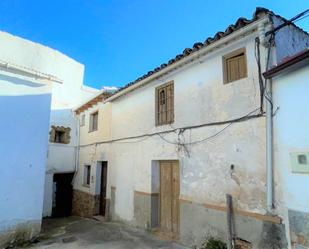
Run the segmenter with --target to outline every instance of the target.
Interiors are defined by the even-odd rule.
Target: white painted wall
[[[275,36],[276,52],[276,57],[277,63],[278,63],[282,62],[285,57],[287,57],[292,56],[306,48],[309,47],[309,36],[304,31],[299,28],[294,26],[295,25],[288,25],[278,31]],[[273,17],[274,28],[275,27],[276,27],[283,23],[282,19],[277,17]]]
[[[86,130],[81,131],[81,143],[79,169],[74,182],[74,188],[96,195],[97,161],[101,160],[108,161],[108,175],[107,198],[111,197],[110,186],[116,187],[115,213],[121,219],[134,223],[134,190],[149,193],[158,190],[158,186],[152,181],[156,172],[152,172],[152,167],[160,160],[178,160],[180,164],[181,186],[181,199],[225,207],[225,194],[229,193],[234,197],[233,202],[234,208],[253,213],[266,214],[266,175],[265,118],[261,118],[234,124],[212,139],[202,143],[187,146],[187,152],[181,147],[167,142],[158,136],[94,145],[90,145],[93,143],[167,130],[174,128],[226,120],[240,117],[259,107],[260,94],[259,90],[257,66],[255,57],[254,40],[258,32],[254,32],[247,36],[209,53],[199,59],[121,97],[112,102],[111,123],[104,126],[96,133],[91,134]],[[172,80],[174,81],[175,95],[175,122],[170,125],[155,127],[155,88]],[[293,54],[306,46],[308,37],[302,32],[294,27],[286,27],[279,32],[275,50],[271,54],[270,66],[285,57]],[[222,62],[222,56],[242,47],[246,47],[248,67],[248,77],[229,84],[223,85]],[[185,132],[179,139],[183,142],[196,141],[211,136],[224,128],[226,125],[206,127]],[[275,186],[276,210],[273,212],[282,218],[284,214],[283,198],[280,183],[276,182]],[[83,186],[84,164],[92,165],[91,182],[90,188]],[[177,142],[178,138],[176,133],[161,135],[170,142]],[[89,114],[96,109],[103,110],[104,103],[85,111],[87,124]],[[261,52],[262,71],[265,69],[266,52],[262,47]],[[103,120],[108,118],[109,114],[101,112]],[[110,129],[111,133],[110,139],[102,134],[107,134]],[[235,166],[234,171],[230,170],[231,163]],[[302,202],[308,202],[307,197],[303,197]],[[275,26],[281,23],[275,19]]]
[[[235,198],[235,206],[240,209],[264,213],[265,209],[265,119],[263,118],[233,125],[219,136],[209,141],[192,146],[187,146],[190,156],[176,145],[167,143],[157,136],[150,138],[138,143],[125,144],[117,143],[113,144],[113,151],[117,152],[115,157],[111,158],[111,163],[116,172],[115,184],[116,188],[116,212],[122,219],[133,220],[133,190],[151,193],[151,161],[156,160],[174,159],[180,161],[181,173],[181,199],[192,199],[197,202],[225,206],[225,193],[231,193]],[[259,95],[258,80],[254,55],[254,34],[242,40],[236,42],[206,56],[169,76],[153,82],[113,102],[112,121],[112,139],[126,137],[170,129],[174,127],[180,127],[227,120],[240,117],[259,107]],[[155,127],[155,87],[167,82],[174,79],[175,103],[175,122],[171,125]],[[222,56],[232,51],[246,46],[248,66],[248,77],[229,84],[223,85],[222,62]],[[185,132],[182,138],[185,142],[196,141],[214,134],[224,127],[224,125],[203,128]],[[177,134],[162,135],[169,141],[177,142]],[[231,176],[230,165],[235,164],[235,176],[238,180],[239,184]]]
[[[36,235],[40,230],[42,214],[46,156],[48,143],[47,138],[49,123],[51,100],[51,85],[39,81],[32,78],[24,77],[18,74],[6,72],[0,69],[0,114],[1,118],[0,127],[0,136],[2,141],[0,144],[0,155],[1,159],[0,176],[0,245],[1,248],[7,237],[15,231],[18,236],[18,232],[28,233],[32,236]]]
[[[74,188],[94,194],[93,190],[82,187],[83,164],[95,164],[97,160],[108,160],[108,186],[107,198],[110,198],[110,186],[116,186],[115,214],[125,220],[132,222],[134,213],[134,191],[152,192],[151,167],[155,160],[179,160],[181,171],[181,198],[194,200],[196,202],[225,206],[225,193],[231,193],[235,198],[235,207],[242,210],[261,213],[265,213],[265,118],[261,118],[245,122],[234,124],[219,136],[209,141],[192,146],[188,146],[189,155],[182,149],[175,145],[167,143],[158,136],[119,142],[81,147],[80,158],[80,166]],[[257,68],[254,53],[254,38],[258,34],[254,33],[242,39],[234,42],[201,58],[197,61],[183,67],[166,76],[152,82],[112,102],[111,127],[111,139],[115,139],[166,130],[173,128],[227,120],[240,117],[259,107],[259,90]],[[170,125],[155,127],[155,87],[170,81],[174,80],[175,96],[175,122]],[[246,47],[248,66],[248,77],[229,84],[223,85],[222,62],[222,56],[241,47]],[[195,141],[213,135],[225,126],[212,126],[185,132],[182,138],[185,142]],[[85,133],[81,138],[81,145],[86,145],[94,141]],[[173,133],[164,136],[168,141],[177,142],[177,135]],[[105,140],[102,136],[96,136],[96,143]],[[230,169],[231,164],[236,165],[232,177]],[[262,50],[262,59],[264,55]]]
[[[309,152],[309,122],[308,111],[309,101],[308,97],[309,87],[308,83],[309,79],[309,65],[302,68],[279,76],[273,79],[273,94],[274,108],[278,107],[280,108],[274,117],[274,132],[275,154],[275,169],[278,175],[278,183],[280,183],[284,198],[284,205],[286,208],[304,212],[309,212],[309,196],[305,193],[309,186],[309,174],[303,174],[291,173],[290,152]]]
[[[0,60],[25,67],[55,76],[64,82],[61,84],[52,84],[52,96],[50,120],[50,125],[71,127],[71,143],[66,145],[49,143],[46,171],[47,176],[45,186],[44,216],[51,215],[52,205],[51,207],[52,193],[52,178],[54,173],[70,172],[74,172],[75,168],[75,158],[77,142],[77,122],[73,114],[72,109],[96,94],[98,90],[83,85],[84,65],[57,51],[47,47],[4,32],[0,32]]]

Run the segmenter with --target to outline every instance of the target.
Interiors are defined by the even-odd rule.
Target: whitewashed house
[[[96,94],[97,90],[83,86],[83,76],[84,66],[59,52],[47,47],[12,35],[4,32],[0,32],[0,114],[2,118],[0,136],[2,140],[0,147],[1,162],[0,173],[1,182],[0,187],[0,247],[6,243],[18,240],[29,239],[38,234],[40,230],[42,214],[49,217],[52,213],[52,205],[56,206],[57,195],[56,190],[62,189],[52,182],[59,179],[70,187],[72,178],[68,182],[66,174],[61,178],[58,173],[68,173],[74,175],[76,150],[78,134],[77,121],[73,115],[72,108]],[[58,215],[66,214],[67,207],[58,202]],[[63,134],[66,139],[63,144]],[[52,201],[54,197],[54,205]]]
[[[76,162],[79,126],[78,121],[74,116],[73,108],[74,108],[97,94],[98,90],[83,85],[84,65],[58,52],[54,51],[54,55],[50,62],[47,60],[53,67],[53,71],[63,79],[63,84],[59,85],[53,87],[49,136],[49,146],[47,158],[45,189],[43,216],[65,216],[70,215],[72,195],[72,185],[71,185],[76,167]]]
[[[309,48],[287,58],[281,63],[270,69],[265,75],[269,80],[269,84],[272,84],[273,105],[275,113],[273,119],[274,145],[274,166],[277,178],[274,180],[279,184],[283,194],[283,203],[285,214],[284,218],[287,225],[287,234],[290,238],[292,248],[309,248],[309,196],[306,192],[309,187],[309,136],[308,129],[309,123],[308,112],[309,100],[308,96],[309,90]]]
[[[46,155],[48,143],[47,137],[49,126],[51,99],[52,88],[54,84],[61,84],[61,79],[46,73],[37,61],[32,62],[32,66],[24,60],[20,60],[14,51],[17,47],[10,51],[9,47],[17,38],[11,36],[5,33],[0,33],[0,114],[1,118],[0,127],[0,135],[1,139],[0,148],[1,165],[0,168],[0,248],[4,248],[9,244],[21,240],[28,240],[40,233],[43,205],[44,183],[46,159]],[[33,57],[33,51],[28,51],[27,55]],[[20,56],[26,55],[21,53]]]
[[[227,238],[226,213],[226,194],[232,195],[233,201],[235,229],[233,233],[237,243],[246,244],[247,248],[289,248],[289,239],[286,233],[285,212],[281,187],[273,184],[274,178],[269,169],[273,170],[273,164],[269,152],[271,148],[270,138],[266,129],[269,123],[269,103],[265,101],[265,83],[262,74],[266,69],[266,64],[271,66],[279,62],[283,58],[307,47],[309,43],[309,37],[307,33],[292,24],[280,29],[271,41],[266,33],[287,20],[266,9],[257,8],[251,20],[241,18],[234,24],[201,43],[195,43],[193,48],[187,48],[173,59],[149,72],[110,96],[81,105],[75,111],[84,127],[80,131],[79,167],[74,180],[73,213],[84,216],[101,215],[141,227],[154,230],[159,233],[189,245],[198,245],[210,237]]]

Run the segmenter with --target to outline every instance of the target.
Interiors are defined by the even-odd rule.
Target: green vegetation
[[[212,238],[209,239],[205,242],[203,244],[201,248],[202,249],[227,249],[227,247],[225,243],[219,240]]]

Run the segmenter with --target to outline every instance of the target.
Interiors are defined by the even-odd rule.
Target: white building
[[[285,223],[288,224],[287,229],[287,234],[290,238],[292,246],[305,246],[309,248],[309,196],[306,191],[309,187],[309,134],[308,130],[309,124],[308,112],[309,100],[308,96],[309,88],[309,50],[308,48],[293,56],[288,58],[267,72],[265,76],[270,79],[268,83],[272,85],[274,112],[275,110],[274,121],[274,155],[275,169],[277,178],[275,180],[283,191],[283,202],[285,214]]]
[[[98,90],[83,85],[84,66],[78,62],[60,53],[55,51],[55,54],[51,60],[55,72],[63,80],[63,84],[53,87],[49,137],[49,145],[47,161],[45,186],[44,207],[43,216],[61,216],[70,214],[71,206],[71,194],[69,189],[72,189],[71,184],[76,168],[76,159],[78,140],[78,135],[79,129],[78,120],[75,119],[73,109],[74,108],[97,94]]]
[[[289,25],[277,32],[269,47],[269,37],[265,37],[266,32],[285,22],[283,18],[265,9],[258,8],[250,21],[241,17],[234,25],[201,43],[197,43],[173,59],[134,81],[109,97],[82,105],[76,111],[83,125],[80,130],[79,168],[74,180],[73,213],[85,216],[90,216],[100,214],[144,228],[158,230],[160,234],[177,239],[188,245],[199,245],[206,239],[212,236],[227,240],[226,215],[226,194],[233,195],[234,217],[236,230],[233,234],[244,243],[253,248],[288,248],[288,239],[286,235],[285,211],[282,205],[282,190],[277,185],[273,186],[272,176],[266,173],[266,169],[272,167],[267,151],[269,141],[266,137],[266,125],[269,121],[265,114],[264,84],[261,72],[265,71],[269,48],[270,52],[269,66],[274,65],[283,58],[307,47],[309,43],[309,35],[294,25]]]
[[[52,85],[62,83],[55,77],[29,68],[25,68],[25,64],[14,60],[17,56],[13,53],[11,57],[6,55],[5,45],[7,45],[2,37],[12,41],[14,38],[7,34],[1,32],[0,37],[1,46],[0,51],[0,114],[1,118],[0,127],[0,135],[1,139],[0,148],[1,165],[0,170],[0,248],[5,247],[9,243],[18,240],[30,239],[40,232],[43,206],[44,183],[47,147],[48,146],[47,137],[49,125]]]
[[[0,136],[2,140],[0,147],[1,164],[0,171],[0,248],[6,243],[18,240],[29,239],[38,234],[40,230],[44,202],[44,215],[51,215],[53,185],[51,181],[54,173],[75,172],[75,157],[77,141],[77,128],[76,121],[73,116],[72,108],[94,95],[97,91],[91,88],[83,86],[83,65],[56,51],[44,46],[9,34],[4,32],[0,32],[0,114],[2,118]],[[48,141],[54,139],[49,133],[52,126],[70,128],[70,138],[65,137],[71,141],[65,145],[52,143],[48,145]],[[46,194],[44,198],[44,183]],[[44,182],[46,173],[46,182]]]

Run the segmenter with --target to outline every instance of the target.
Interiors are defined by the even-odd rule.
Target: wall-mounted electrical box
[[[293,173],[309,173],[309,152],[292,152],[290,153],[291,163],[291,168]]]

